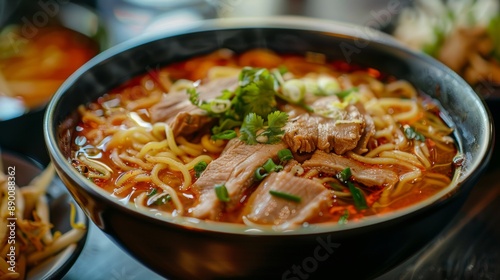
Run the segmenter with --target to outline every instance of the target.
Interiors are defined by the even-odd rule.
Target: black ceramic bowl
[[[246,278],[303,279],[320,278],[357,279],[374,277],[411,256],[433,238],[452,218],[485,169],[491,154],[493,133],[491,118],[483,102],[461,78],[432,58],[406,50],[388,37],[373,30],[326,21],[300,18],[259,19],[210,21],[173,34],[161,34],[129,42],[102,53],[69,78],[56,94],[48,107],[44,122],[45,137],[50,155],[61,177],[74,197],[92,220],[114,241],[144,264],[164,276],[175,279],[225,279]],[[72,166],[68,158],[69,144],[67,138],[71,132],[60,130],[63,122],[72,116],[78,106],[94,100],[113,88],[148,69],[225,48],[239,52],[262,46],[280,52],[304,54],[309,51],[323,53],[332,59],[343,59],[351,63],[377,68],[381,71],[409,81],[438,100],[456,127],[456,138],[465,160],[452,184],[432,197],[413,206],[379,217],[374,217],[341,227],[335,224],[319,224],[287,232],[262,231],[239,225],[203,221],[182,217],[163,219],[139,211],[118,201],[83,177]],[[72,127],[71,122],[65,122],[66,126]]]

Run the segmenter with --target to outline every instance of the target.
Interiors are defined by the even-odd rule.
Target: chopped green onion
[[[334,182],[331,182],[329,185],[331,189],[338,191],[343,191],[345,188],[339,184]]]
[[[157,189],[156,188],[152,188],[151,191],[146,195],[149,197],[150,197],[156,194],[157,193]]]
[[[365,197],[362,191],[351,182],[349,181],[348,180],[347,184],[354,200],[354,204],[357,209],[360,210],[366,209],[368,208]]]
[[[352,87],[354,88],[351,88],[335,93],[339,98],[344,99],[348,96],[353,92],[357,91],[359,89],[356,87]]]
[[[293,79],[285,81],[282,87],[282,91],[283,95],[287,97],[294,103],[298,103],[302,102],[305,96],[306,89],[305,85],[303,81],[298,79]]]
[[[223,184],[219,184],[221,185],[217,185],[214,187],[217,198],[221,201],[225,202],[229,202],[230,200],[228,192],[226,186]]]
[[[208,164],[204,161],[200,161],[194,166],[195,176],[197,178],[199,178],[200,177],[202,172],[205,170]]]
[[[281,75],[285,74],[285,73],[289,72],[289,71],[286,66],[282,65],[278,67],[278,70]]]
[[[265,172],[264,168],[262,167],[258,167],[260,168],[257,168],[254,174],[254,177],[256,181],[260,181],[265,178],[265,177],[269,175],[269,173]]]
[[[154,204],[157,205],[161,205],[165,204],[171,200],[171,196],[168,194],[164,196],[163,196],[155,201]]]
[[[264,164],[263,166],[262,166],[267,173],[276,172],[281,171],[283,168],[284,167],[280,165],[276,165],[272,159],[270,157]]]
[[[189,96],[189,98],[190,102],[194,105],[199,106],[200,103],[199,94],[196,89],[196,88],[192,87],[194,88],[187,88],[186,91]]]
[[[228,110],[231,106],[231,101],[226,99],[215,99],[211,101],[210,106],[211,106],[210,108],[212,112],[217,114],[222,113]]]
[[[294,158],[292,152],[288,149],[283,149],[279,151],[278,150],[278,155],[280,162],[286,161],[290,160]]]
[[[269,193],[274,196],[288,200],[296,202],[300,202],[301,200],[302,199],[298,196],[283,192],[271,190],[269,190]]]
[[[348,182],[348,181],[352,175],[351,171],[349,167],[346,168],[337,174],[337,178],[344,183]]]
[[[406,126],[404,130],[406,137],[410,140],[414,139],[417,140],[421,141],[425,141],[425,136],[419,132],[416,131],[415,128],[414,128],[410,126]]]
[[[324,95],[329,96],[334,94],[340,90],[341,88],[339,83],[337,79],[332,77],[327,76],[323,76],[319,78],[318,78],[317,82],[320,95]]]
[[[210,137],[214,140],[218,140],[220,139],[225,140],[229,140],[234,138],[238,136],[234,130],[226,130],[219,133],[213,135]]]
[[[347,224],[348,222],[349,212],[346,208],[344,211],[344,214],[339,218],[338,223],[339,224]]]

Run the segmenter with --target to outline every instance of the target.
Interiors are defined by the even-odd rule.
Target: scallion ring
[[[214,188],[216,195],[219,200],[223,202],[229,202],[230,200],[230,199],[226,186],[223,184],[219,184],[221,185],[216,185]]]
[[[294,158],[292,152],[288,149],[283,149],[279,151],[278,152],[278,157],[280,161],[281,162],[290,160]]]
[[[226,99],[215,99],[210,102],[211,107],[210,108],[212,112],[217,114],[220,113],[226,112],[231,106],[231,101]]]

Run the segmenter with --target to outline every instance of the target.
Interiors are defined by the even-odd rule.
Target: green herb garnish
[[[279,151],[278,152],[278,157],[281,163],[282,162],[287,161],[292,159],[294,158],[292,152],[288,149],[283,149]]]
[[[274,196],[288,200],[292,201],[297,202],[297,203],[301,201],[301,198],[298,196],[283,192],[273,190],[269,190],[269,193]]]
[[[265,117],[272,112],[276,110],[276,102],[275,97],[277,86],[276,78],[265,68],[255,68],[245,67],[240,74],[240,85],[236,91],[233,103],[236,113],[242,118],[250,113],[254,113],[261,117]]]
[[[260,181],[265,178],[265,177],[269,175],[269,173],[265,171],[263,167],[260,167],[256,169],[254,173],[254,177],[256,181]]]
[[[425,141],[425,139],[424,135],[419,132],[416,131],[414,127],[409,126],[404,129],[404,130],[406,137],[410,140],[414,139],[417,140],[421,141]]]
[[[157,189],[156,188],[152,188],[151,191],[146,195],[149,197],[150,197],[156,194],[157,193]]]
[[[273,144],[281,141],[281,137],[285,131],[282,128],[288,120],[288,116],[285,112],[276,111],[271,113],[267,117],[267,122],[264,122],[264,119],[255,113],[251,113],[246,116],[244,121],[241,127],[240,133],[241,133],[240,139],[248,144],[255,144],[260,143]]]
[[[351,182],[349,181],[348,180],[347,184],[352,195],[354,202],[355,207],[359,210],[367,209],[368,208],[365,197],[362,191]]]
[[[348,167],[341,171],[342,172],[337,173],[337,177],[341,182],[346,183],[347,183],[352,175],[351,171],[352,170]]]
[[[348,222],[349,212],[346,208],[344,211],[344,214],[339,218],[338,223],[339,224],[347,224]]]
[[[223,202],[229,202],[230,200],[228,192],[226,186],[223,184],[219,184],[221,185],[216,185],[214,188],[216,195],[219,200]]]
[[[351,176],[352,176],[351,169],[348,167],[341,171],[342,172],[337,173],[337,177],[342,183],[346,184],[350,191],[353,198],[355,207],[359,210],[362,210],[368,208],[367,205],[365,197],[363,193],[360,188],[356,187],[350,180]],[[335,186],[331,184],[332,187]]]
[[[169,202],[170,200],[171,202],[171,197],[168,193],[167,195],[163,196],[156,200],[155,200],[154,204],[157,205],[163,205]]]
[[[255,179],[256,181],[260,181],[261,180],[267,176],[272,172],[278,172],[284,169],[282,165],[276,165],[273,160],[270,157],[261,167],[257,168],[254,174]]]
[[[333,182],[332,181],[329,185],[331,189],[335,190],[336,191],[342,191],[346,188],[337,183]]]
[[[208,116],[218,118],[219,124],[212,128],[212,134],[219,138],[219,134],[239,126],[245,126],[247,135],[242,135],[242,140],[247,142],[247,144],[253,144],[257,143],[257,136],[262,136],[261,138],[265,140],[259,142],[270,144],[278,142],[283,132],[281,129],[288,119],[286,113],[276,111],[276,97],[278,84],[274,76],[266,68],[255,68],[247,67],[242,69],[239,78],[239,86],[234,92],[226,90],[222,92],[222,95],[211,101],[202,101],[199,94],[195,88],[186,90],[190,100],[193,104],[206,111]],[[263,128],[266,126],[263,132],[257,135],[258,130]],[[268,118],[265,124],[264,118]],[[229,134],[230,137],[235,135]],[[228,137],[225,133],[224,137]],[[253,116],[247,117],[252,114]]]
[[[208,164],[204,161],[200,161],[194,166],[195,176],[197,178],[199,178],[203,172],[206,168]]]
[[[232,130],[225,130],[223,131],[218,133],[211,136],[212,139],[214,140],[218,140],[220,139],[225,140],[229,140],[234,138],[237,137],[236,131]]]
[[[357,87],[353,87],[336,93],[334,94],[337,96],[341,99],[345,99],[348,96],[353,92],[359,91]]]
[[[279,165],[276,165],[272,159],[270,157],[264,164],[262,167],[263,167],[265,171],[269,173],[272,172],[278,172],[282,170],[283,170],[283,166]]]

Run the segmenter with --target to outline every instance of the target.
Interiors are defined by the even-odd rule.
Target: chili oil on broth
[[[36,33],[29,35],[23,33],[22,25],[11,24],[0,29],[0,98],[12,108],[16,103],[20,111],[26,111],[36,109],[44,106],[62,83],[67,78],[76,70],[99,52],[99,46],[95,40],[71,29],[58,25],[51,24],[36,29]],[[6,112],[2,112],[0,119],[8,119]],[[4,110],[9,111],[14,110],[6,106]]]
[[[99,98],[95,102],[79,107],[80,121],[73,132],[72,163],[82,174],[115,197],[126,203],[134,203],[138,208],[187,216],[193,215],[193,210],[203,198],[202,192],[191,187],[198,179],[195,166],[202,161],[208,164],[219,158],[230,140],[211,140],[217,120],[213,119],[185,135],[164,122],[155,121],[151,108],[169,97],[178,96],[188,88],[202,86],[210,81],[239,75],[242,68],[247,67],[271,69],[275,79],[285,81],[296,79],[304,81],[305,92],[301,102],[290,102],[296,92],[293,86],[286,98],[277,98],[276,108],[289,114],[288,120],[309,112],[307,105],[322,97],[342,96],[332,110],[359,103],[372,118],[375,132],[366,142],[366,149],[357,152],[350,150],[341,155],[366,169],[384,168],[397,174],[398,181],[394,184],[384,184],[368,187],[351,175],[347,186],[339,177],[340,171],[327,172],[313,168],[295,169],[295,176],[319,182],[329,193],[328,205],[304,222],[313,223],[336,221],[342,223],[396,210],[423,200],[449,185],[455,169],[453,161],[458,152],[452,136],[452,131],[441,118],[442,112],[435,101],[419,92],[409,83],[381,73],[375,69],[355,66],[339,61],[327,61],[322,54],[292,55],[280,55],[268,50],[256,49],[239,54],[223,49],[210,54],[175,63],[135,78]],[[223,202],[217,205],[216,214],[206,218],[219,221],[254,224],[245,218],[247,202],[262,182],[253,180],[232,206]],[[300,163],[311,159],[312,152],[293,151],[294,158]],[[364,199],[366,207],[357,206],[350,184],[354,186]],[[324,87],[320,97],[311,94],[315,87]],[[316,110],[315,114],[331,117],[329,110]],[[279,92],[285,85],[275,81]],[[240,136],[241,132],[238,126],[232,129]],[[188,94],[184,93],[186,97],[176,105],[186,102]],[[222,88],[215,96],[221,96]]]

